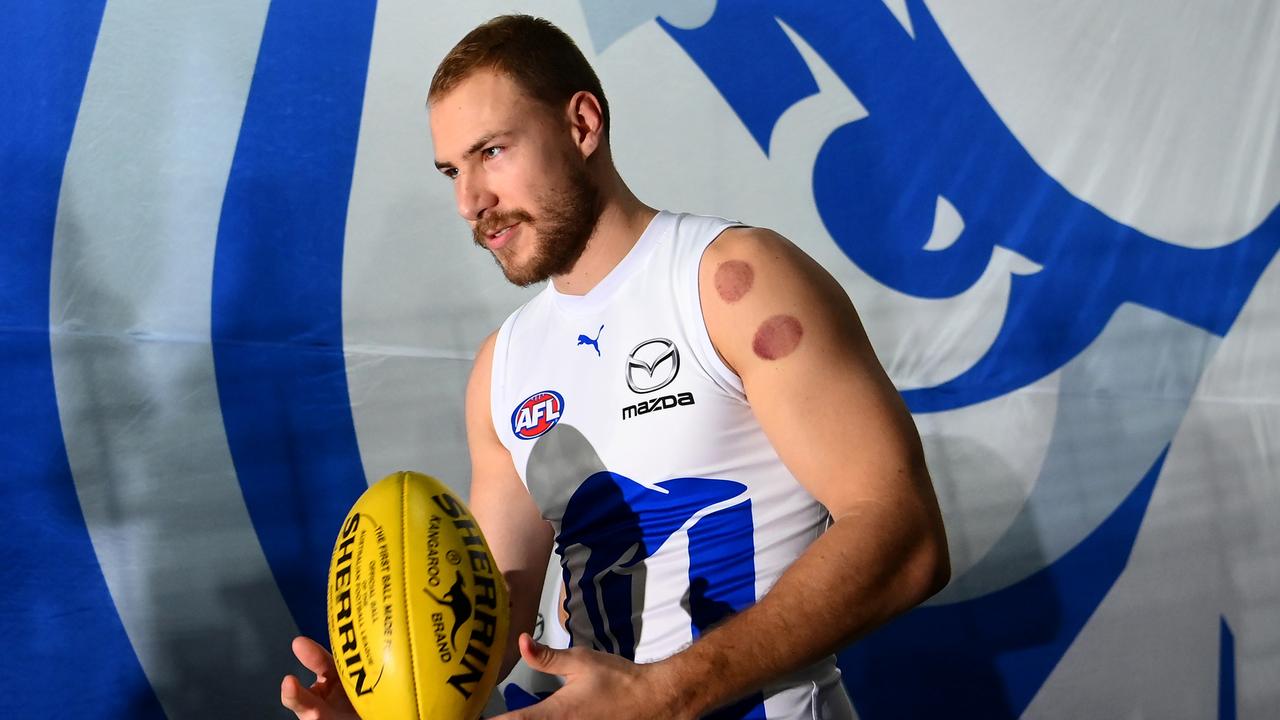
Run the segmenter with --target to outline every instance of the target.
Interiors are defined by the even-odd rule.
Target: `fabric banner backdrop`
[[[469,28],[512,10],[546,16],[575,37],[600,74],[612,107],[614,158],[638,195],[655,207],[718,215],[780,230],[823,264],[849,291],[881,359],[917,419],[948,530],[954,579],[941,594],[839,654],[859,718],[1274,718],[1280,715],[1280,5],[1271,0],[808,0],[559,0],[554,2],[19,0],[4,2],[0,68],[0,516],[4,527],[0,587],[0,716],[8,718],[288,717],[278,703],[280,677],[298,670],[288,645],[296,632],[324,639],[324,574],[341,517],[368,483],[402,467],[433,473],[465,494],[469,483],[461,400],[474,349],[532,291],[509,287],[456,214],[450,184],[434,172],[424,95],[436,63]],[[521,669],[490,704],[526,704],[542,680]]]

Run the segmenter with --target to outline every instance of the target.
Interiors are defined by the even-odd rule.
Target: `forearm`
[[[508,636],[501,668],[499,674],[499,679],[505,679],[520,658],[517,640],[521,633],[534,633],[545,574],[529,570],[518,570],[502,573],[508,587],[510,606],[510,619]]]
[[[761,688],[773,680],[818,661],[896,615],[918,604],[945,584],[948,573],[945,545],[939,528],[921,529],[921,524],[904,523],[902,516],[870,505],[845,515],[803,553],[759,603],[739,614],[654,668],[678,716],[694,717]]]

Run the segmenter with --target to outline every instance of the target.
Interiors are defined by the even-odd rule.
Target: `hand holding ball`
[[[338,673],[355,710],[366,720],[385,718],[420,718],[470,720],[478,717],[497,681],[507,639],[509,619],[506,587],[479,529],[465,504],[446,485],[424,474],[398,471],[374,484],[357,500],[341,527],[330,563],[328,587],[328,622],[331,646]]]

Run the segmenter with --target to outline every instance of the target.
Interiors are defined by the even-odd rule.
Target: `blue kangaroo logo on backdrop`
[[[914,413],[944,411],[1003,396],[1058,370],[1093,342],[1123,303],[1145,306],[1219,337],[1226,334],[1280,243],[1280,214],[1273,211],[1258,228],[1227,246],[1209,250],[1187,249],[1159,240],[1116,221],[1073,195],[1034,162],[977,88],[921,0],[905,0],[908,21],[900,22],[881,0],[794,3],[769,0],[719,2],[704,24],[657,21],[709,78],[766,155],[773,129],[785,111],[820,89],[784,25],[812,47],[867,109],[867,116],[839,127],[826,138],[813,167],[814,202],[829,233],[850,260],[884,286],[922,298],[950,298],[975,285],[999,246],[1031,260],[1039,269],[1013,278],[1007,314],[994,343],[975,364],[951,380],[902,393]],[[974,717],[1017,717],[1024,710],[1122,572],[1164,460],[1163,452],[1124,501],[1087,537],[1057,561],[1010,587],[954,604],[920,608],[841,652],[840,661],[861,718],[935,716],[963,707]],[[928,241],[937,206],[954,207],[964,226],[954,241],[937,246]],[[1228,674],[1231,660],[1224,652],[1221,671]]]
[[[783,24],[816,50],[869,111],[827,136],[813,168],[814,202],[832,237],[852,262],[885,286],[918,297],[950,297],[972,285],[999,246],[1026,257],[1041,269],[1014,278],[1003,327],[981,360],[952,380],[904,393],[916,413],[960,408],[1016,390],[1056,370],[1087,346],[1122,303],[1141,304],[1220,337],[1226,334],[1280,243],[1280,222],[1274,210],[1256,230],[1217,250],[1174,247],[1109,218],[1068,192],[1036,164],[985,100],[920,0],[680,0],[648,0],[681,25],[657,21],[703,70],[765,153],[780,116],[819,88]],[[325,636],[325,563],[337,526],[366,485],[350,404],[343,344],[343,253],[374,29],[375,3],[318,4],[280,0],[270,3],[218,219],[209,329],[217,376],[216,400],[245,504],[281,595],[305,635]],[[1019,583],[971,600],[916,610],[840,654],[860,717],[1017,716],[1024,710],[1123,570],[1164,457],[1159,457],[1107,520],[1068,554]],[[27,58],[16,89],[29,87],[42,102],[0,104],[23,109],[26,154],[51,160],[20,178],[28,189],[1,218],[18,242],[0,243],[0,270],[12,269],[10,326],[36,330],[49,324],[51,261],[63,170],[100,29],[123,24],[103,21],[103,2],[64,3],[58,43],[45,43],[43,9],[14,11],[11,60]],[[101,715],[161,716],[164,712],[142,669],[170,664],[174,648],[129,638],[92,540],[75,518],[50,536],[58,545],[58,572],[17,591],[34,606],[73,596],[77,616],[94,618],[84,667],[120,668],[114,684]],[[593,476],[581,499],[602,498],[601,518],[620,521],[626,544],[574,527],[579,543],[591,543],[592,572],[603,572],[600,593],[621,596],[619,611],[585,610],[585,620],[610,630],[616,650],[635,652],[631,594],[643,565],[683,523],[650,520],[655,492],[619,476]],[[725,481],[679,479],[664,484],[690,519],[720,501],[726,504],[689,527],[690,591],[687,601],[693,634],[749,600],[733,579],[748,566],[723,560],[750,547],[750,508]],[[45,455],[15,454],[16,477],[37,481],[23,518],[62,518],[80,502],[65,449],[47,337],[38,332],[10,368],[24,413],[12,435]],[[654,19],[642,3],[584,3],[584,14],[613,28]],[[963,232],[944,248],[925,244],[932,212],[945,200],[963,220]],[[64,711],[66,678],[51,673],[18,700]],[[912,19],[909,33],[885,5],[891,1]],[[168,701],[181,697],[163,680],[154,689]],[[578,578],[569,592],[597,592]]]
[[[1060,368],[1096,338],[1120,304],[1130,302],[1149,307],[1220,336],[1224,336],[1280,242],[1280,220],[1275,212],[1256,230],[1228,246],[1211,250],[1186,249],[1155,239],[1113,220],[1074,196],[1036,164],[982,96],[920,0],[908,0],[914,39],[881,1],[802,3],[745,0],[718,4],[706,25],[688,31],[658,20],[707,75],[766,153],[772,129],[784,111],[819,89],[800,54],[780,25],[785,22],[818,52],[869,111],[869,116],[840,127],[828,137],[813,168],[815,201],[827,229],[847,256],[877,281],[900,292],[926,298],[952,297],[971,287],[985,271],[996,245],[1013,251],[1042,266],[1042,271],[1014,277],[1006,319],[993,345],[977,363],[957,377],[936,386],[905,391],[904,396],[914,412],[946,410],[987,400],[1023,387]],[[960,236],[944,248],[926,248],[936,208],[943,199],[957,210],[965,224]],[[875,183],[856,182],[861,174],[875,177]]]

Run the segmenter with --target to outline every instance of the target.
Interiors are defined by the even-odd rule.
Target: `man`
[[[467,390],[466,420],[473,471],[471,504],[511,590],[513,640],[503,676],[521,655],[534,669],[564,677],[565,685],[548,699],[503,718],[693,718],[697,717],[840,718],[853,715],[834,666],[833,651],[938,591],[950,577],[944,532],[916,430],[904,404],[879,365],[846,294],[824,270],[778,234],[713,218],[660,212],[638,201],[617,173],[610,155],[608,106],[595,74],[569,38],[544,20],[508,15],[472,30],[443,60],[427,99],[438,169],[453,183],[459,211],[511,281],[521,285],[552,280],[480,346]],[[351,716],[327,652],[301,637],[294,652],[319,678],[309,690],[289,676],[282,686],[282,702],[304,719]],[[547,559],[554,547],[562,559],[572,650],[553,650],[530,640]]]

